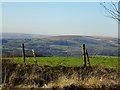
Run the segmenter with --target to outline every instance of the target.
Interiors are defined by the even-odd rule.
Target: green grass
[[[118,68],[118,57],[97,57],[95,58],[91,58],[91,64],[94,65],[98,65],[112,68]]]
[[[40,65],[45,65],[56,66],[60,65],[65,66],[81,66],[83,62],[82,63],[82,58],[67,57],[37,57],[38,63]],[[23,58],[19,58],[21,57],[17,58],[10,59],[13,60],[14,63],[23,63]],[[28,57],[27,59],[26,57],[26,62],[29,64],[33,64],[34,62],[34,57]]]
[[[56,66],[60,65],[65,66],[82,66],[83,64],[83,59],[82,58],[72,57],[37,57],[38,63],[39,65],[43,65]],[[94,58],[90,58],[91,65],[98,65],[107,67],[116,68],[118,67],[118,58],[116,57],[96,57]],[[8,58],[10,59],[15,63],[23,63],[23,58],[21,57],[17,57],[15,58]],[[27,57],[26,59],[26,63],[31,64],[35,63],[34,62],[34,57]]]

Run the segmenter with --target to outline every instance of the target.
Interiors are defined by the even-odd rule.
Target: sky
[[[51,35],[78,35],[97,36],[108,36],[117,37],[118,35],[118,25],[116,21],[110,18],[103,16],[107,14],[103,7],[102,6],[101,7],[99,2],[3,2],[2,5],[2,32],[17,33],[27,33],[32,34]]]

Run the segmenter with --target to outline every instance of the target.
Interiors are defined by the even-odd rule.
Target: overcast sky
[[[116,21],[112,19],[103,16],[107,14],[103,7],[97,2],[73,2],[38,2],[17,2],[19,3],[12,2],[10,3],[6,2],[2,4],[2,23],[3,28],[2,32],[21,33],[39,34],[46,35],[87,35],[91,36],[95,35],[100,36],[108,36],[117,37],[118,35],[118,26]]]

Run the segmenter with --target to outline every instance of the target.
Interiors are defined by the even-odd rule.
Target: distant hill
[[[41,56],[39,55],[46,56],[75,56],[79,57],[82,56],[82,44],[86,44],[86,46],[91,57],[92,56],[100,55],[105,56],[118,56],[118,39],[116,38],[110,37],[86,36],[77,36],[73,35],[57,36],[50,36],[26,34],[18,34],[14,35],[12,34],[7,36],[7,34],[3,34],[2,43],[2,52],[3,56],[10,55],[16,55],[21,56],[21,50],[22,52],[21,43],[25,43],[25,48],[27,55],[32,55],[31,50],[33,48],[34,48],[37,56]],[[16,36],[17,38],[17,39],[15,38]],[[19,38],[20,37],[22,38]]]
[[[4,39],[24,39],[37,38],[45,38],[50,36],[44,35],[35,34],[31,34],[17,33],[2,33],[1,35],[0,33],[1,36],[0,37],[2,37]]]

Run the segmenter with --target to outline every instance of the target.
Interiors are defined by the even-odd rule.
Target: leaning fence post
[[[36,58],[34,49],[32,49],[32,53],[33,55],[35,60],[34,61],[37,65],[37,59]]]
[[[84,65],[83,67],[86,67],[86,51],[85,44],[83,44],[83,53]]]
[[[3,83],[5,84],[6,83],[6,79],[7,75],[6,66],[4,68],[4,79]]]
[[[22,54],[24,62],[25,64],[25,54],[24,43],[22,43]]]
[[[90,66],[91,66],[90,63],[89,55],[88,54],[88,50],[86,48],[86,53],[88,64]]]

